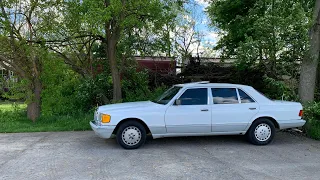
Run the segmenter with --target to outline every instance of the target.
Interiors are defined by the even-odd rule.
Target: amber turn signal
[[[111,119],[111,116],[107,114],[102,114],[102,123],[109,123]]]

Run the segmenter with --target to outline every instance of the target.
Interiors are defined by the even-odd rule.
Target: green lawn
[[[44,116],[41,117],[34,123],[26,118],[26,104],[16,103],[16,104],[5,102],[6,103],[1,102],[0,105],[0,133],[24,132],[28,132],[61,131],[78,131],[89,130],[91,129],[89,123],[93,116],[92,113],[84,114],[80,114],[72,116],[68,115],[64,115]]]
[[[20,109],[24,109],[26,108],[26,104],[19,102],[10,102],[4,101],[6,102],[0,102],[0,111],[14,111],[16,107],[17,108]]]

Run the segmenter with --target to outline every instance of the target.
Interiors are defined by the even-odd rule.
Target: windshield
[[[160,104],[164,104],[164,105],[168,103],[179,91],[181,88],[182,87],[174,86],[172,87],[163,93],[160,97],[153,101],[154,102]]]

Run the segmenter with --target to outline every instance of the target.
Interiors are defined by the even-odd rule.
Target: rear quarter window
[[[239,94],[241,102],[242,103],[254,103],[255,101],[246,93],[242,90],[240,89],[238,89]]]

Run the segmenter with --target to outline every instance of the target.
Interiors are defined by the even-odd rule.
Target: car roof
[[[199,82],[194,82],[190,83],[180,84],[175,85],[175,86],[184,87],[235,87],[239,88],[243,87],[241,88],[252,87],[250,86],[238,84],[224,83],[211,83],[208,81],[201,81]]]

